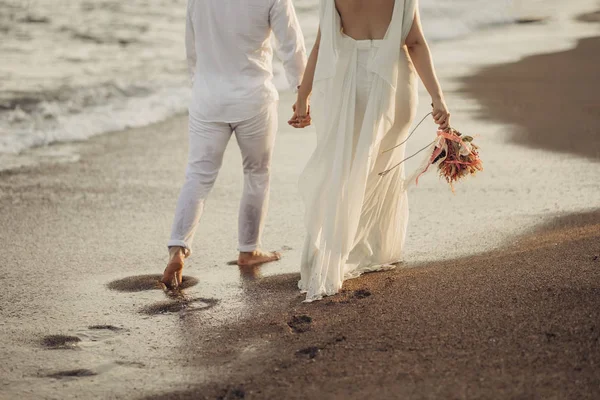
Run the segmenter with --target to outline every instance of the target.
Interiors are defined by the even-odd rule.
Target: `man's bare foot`
[[[242,267],[246,267],[259,265],[280,260],[282,256],[277,252],[264,252],[260,250],[257,250],[253,252],[240,252],[238,260],[238,265]]]
[[[168,289],[177,289],[182,282],[182,276],[184,265],[185,256],[185,252],[184,248],[180,247],[169,247],[170,260],[163,274],[161,281]]]

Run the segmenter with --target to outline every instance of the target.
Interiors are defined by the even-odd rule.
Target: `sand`
[[[595,161],[600,161],[600,97],[598,93],[598,65],[600,65],[600,37],[581,39],[574,49],[558,53],[532,56],[515,63],[487,68],[480,73],[465,80],[467,85],[466,94],[476,98],[483,104],[485,114],[497,121],[510,121],[520,127],[513,131],[512,141],[538,149],[544,149],[586,156]],[[584,16],[583,20],[592,19]]]
[[[207,347],[203,337],[185,337],[182,348],[202,350],[186,353],[193,363],[204,367],[209,359],[229,376],[224,382],[155,396],[146,399],[282,398],[356,399],[373,398],[447,399],[470,398],[563,398],[594,399],[600,396],[600,242],[600,211],[558,219],[520,238],[517,244],[495,252],[464,259],[370,275],[348,283],[343,294],[312,305],[299,304],[292,296],[297,276],[283,276],[259,281],[247,288],[250,295],[285,293],[290,303],[281,303],[277,296],[268,297],[263,305],[264,310],[245,324],[227,325],[214,333],[220,338],[218,348]],[[234,350],[240,347],[252,357],[239,357]]]
[[[489,107],[489,91],[497,73],[498,86],[509,86],[508,76],[528,71],[516,60],[537,52],[556,53],[557,64],[568,68],[569,49],[596,28],[594,23],[578,22],[575,12],[561,14],[562,20],[483,32],[478,38],[438,45],[433,51],[440,60],[452,54],[464,62],[438,65],[458,126],[465,133],[480,133],[486,172],[460,185],[455,196],[432,174],[410,193],[411,213],[406,263],[399,269],[350,281],[341,295],[307,306],[295,288],[302,240],[302,209],[296,191],[297,176],[314,146],[313,130],[295,131],[285,127],[293,99],[288,93],[281,99],[281,127],[276,149],[271,207],[264,238],[267,248],[283,250],[284,260],[261,269],[240,271],[226,263],[235,257],[236,223],[241,177],[239,152],[232,142],[199,231],[195,253],[186,270],[186,290],[179,296],[166,296],[155,283],[168,258],[164,246],[186,163],[186,116],[182,116],[148,127],[102,136],[86,142],[48,148],[62,161],[42,159],[24,168],[0,172],[0,260],[0,398],[47,399],[104,398],[506,398],[597,398],[600,394],[599,352],[600,252],[600,163],[587,152],[547,147],[542,150],[514,137],[520,134],[535,138],[540,134],[519,115],[509,114],[515,99],[501,90],[498,96],[509,96]],[[546,99],[547,79],[528,85],[524,103],[534,98]],[[565,86],[597,85],[584,74],[565,73]],[[597,123],[597,113],[581,111],[582,127]],[[574,69],[588,72],[586,57],[569,58]],[[460,227],[460,238],[439,224],[442,218],[453,228]],[[426,130],[410,146],[418,149],[427,138]],[[549,139],[555,140],[560,130],[548,130]],[[469,79],[488,63],[497,64]],[[427,113],[427,101],[421,101],[420,114]],[[565,90],[565,96],[580,96],[573,90]],[[563,104],[576,105],[577,97]]]

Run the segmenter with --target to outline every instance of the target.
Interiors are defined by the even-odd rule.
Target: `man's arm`
[[[195,44],[195,34],[193,24],[193,8],[194,0],[188,0],[187,10],[186,17],[186,35],[185,39],[187,60],[188,68],[192,85],[193,85],[197,59]]]
[[[294,91],[300,84],[304,75],[307,59],[304,38],[296,15],[292,0],[275,0],[270,12],[270,23],[278,45],[278,54],[283,63],[288,81]]]

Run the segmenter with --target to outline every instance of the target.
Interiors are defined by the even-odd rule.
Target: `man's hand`
[[[297,101],[293,106],[293,116],[287,123],[295,128],[304,128],[311,125],[312,120],[310,114],[310,106],[307,102],[301,101]]]

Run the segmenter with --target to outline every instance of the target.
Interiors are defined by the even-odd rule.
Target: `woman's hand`
[[[295,128],[304,128],[311,125],[312,121],[310,115],[310,106],[307,101],[302,100],[298,100],[293,107],[293,116],[287,123]]]
[[[434,100],[432,105],[433,109],[432,113],[435,123],[438,124],[440,129],[444,130],[450,127],[450,113],[443,99],[438,100]]]

